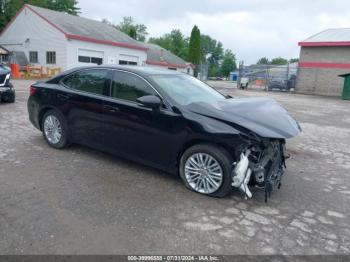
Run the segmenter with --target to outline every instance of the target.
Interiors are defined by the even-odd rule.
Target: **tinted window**
[[[123,72],[115,72],[112,84],[111,96],[116,98],[131,101],[136,102],[137,98],[147,95],[156,95],[155,91],[142,79],[132,74]]]
[[[102,95],[105,84],[106,78],[108,71],[103,69],[89,69],[91,70],[86,70],[78,72],[62,80],[63,84],[70,88],[86,92]]]

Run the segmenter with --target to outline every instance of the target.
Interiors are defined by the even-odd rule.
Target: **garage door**
[[[83,49],[78,49],[78,63],[82,65],[91,64],[103,64],[103,61],[104,53],[100,51],[91,50]]]

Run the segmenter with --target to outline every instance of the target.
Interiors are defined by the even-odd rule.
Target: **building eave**
[[[302,47],[329,47],[346,46],[350,46],[350,41],[340,41],[336,42],[299,42],[298,45]]]
[[[66,32],[61,28],[44,16],[32,8],[27,4],[24,4],[22,8],[21,8],[7,25],[1,33],[0,36],[4,33],[17,17],[25,8],[27,8],[35,14],[41,18],[53,27],[60,32],[68,39],[73,39],[86,42],[90,42],[95,43],[108,45],[122,47],[126,48],[139,50],[143,51],[147,51],[149,49],[148,48],[141,46],[126,43],[110,41],[108,40],[104,40],[87,37],[73,34],[70,34]]]
[[[336,69],[350,69],[350,63],[342,63],[324,62],[299,62],[299,67],[302,68],[319,68]]]

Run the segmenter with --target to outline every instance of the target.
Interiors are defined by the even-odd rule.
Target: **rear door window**
[[[108,70],[104,69],[90,69],[86,70],[80,71],[69,76],[63,79],[62,82],[64,85],[72,89],[81,91],[95,94],[102,95],[104,94],[104,89],[106,82],[107,78]]]

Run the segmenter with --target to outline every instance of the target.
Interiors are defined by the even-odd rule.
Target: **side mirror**
[[[161,103],[161,99],[157,96],[151,95],[148,95],[140,97],[137,100],[138,103],[145,107],[153,109],[153,110],[158,109],[160,108],[162,101]]]

